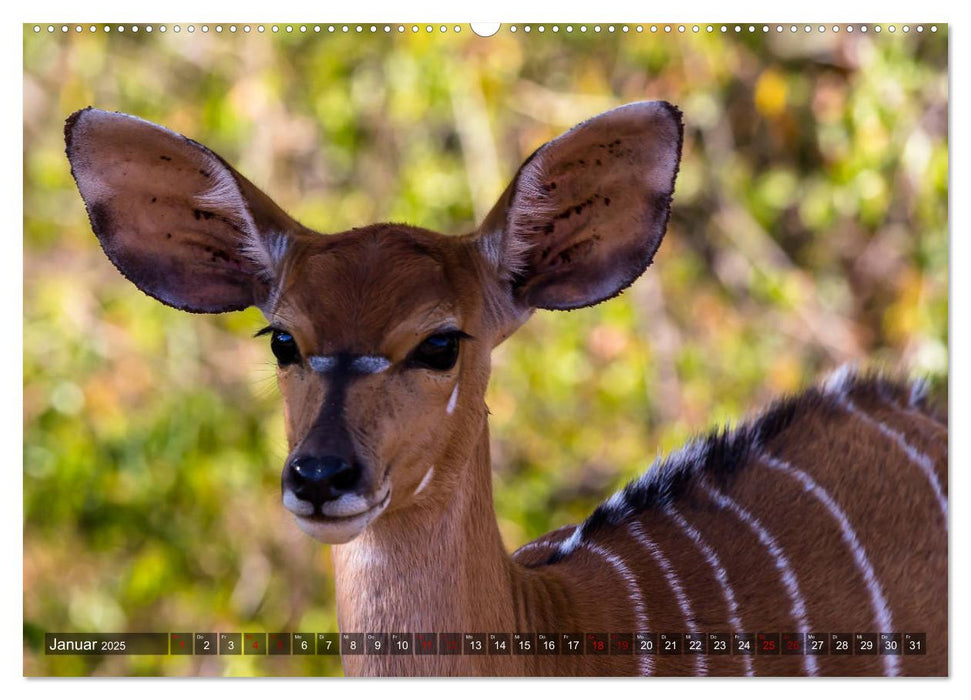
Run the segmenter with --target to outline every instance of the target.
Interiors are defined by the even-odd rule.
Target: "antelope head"
[[[120,272],[142,291],[169,306],[191,312],[222,313],[256,306],[264,313],[284,402],[289,453],[282,471],[283,502],[307,533],[325,543],[344,543],[356,537],[384,513],[416,507],[425,498],[447,499],[463,477],[461,470],[486,425],[485,394],[492,350],[538,309],[576,309],[618,295],[648,267],[663,237],[680,156],[682,129],[679,110],[661,101],[624,105],[581,124],[538,149],[524,163],[485,221],[473,233],[453,237],[401,224],[377,224],[322,236],[298,223],[215,153],[193,140],[135,117],[88,108],[72,115],[66,125],[67,154],[93,228],[104,251]]]

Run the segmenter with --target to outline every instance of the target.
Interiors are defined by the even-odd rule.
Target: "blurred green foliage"
[[[594,308],[571,314],[541,313],[496,352],[490,394],[497,516],[510,549],[554,527],[582,519],[605,495],[696,432],[742,416],[779,393],[790,391],[844,361],[872,360],[947,380],[947,31],[901,34],[588,34],[502,32],[487,40],[463,33],[283,34],[40,33],[24,28],[24,671],[34,674],[340,674],[335,657],[49,657],[40,652],[44,631],[334,631],[333,580],[328,550],[300,534],[279,502],[279,474],[287,446],[268,344],[247,337],[262,321],[256,310],[219,317],[191,316],[158,305],[124,282],[97,247],[63,154],[62,125],[68,114],[89,104],[139,115],[207,143],[308,225],[326,233],[385,219],[463,233],[484,215],[526,154],[580,120],[631,100],[667,98],[685,111],[686,136],[671,225],[652,269],[623,296]]]

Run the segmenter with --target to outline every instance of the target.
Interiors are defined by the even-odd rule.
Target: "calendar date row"
[[[733,633],[724,632],[636,633],[581,632],[573,633],[382,633],[172,633],[171,654],[396,655],[670,655],[756,655],[760,656],[809,655],[926,655],[926,634],[890,632],[804,633],[777,632]]]

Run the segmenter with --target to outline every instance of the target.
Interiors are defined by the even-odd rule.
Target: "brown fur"
[[[673,503],[719,553],[735,591],[744,632],[797,632],[789,600],[764,546],[729,514],[714,507],[699,487],[702,481],[716,484],[770,528],[789,558],[802,587],[812,632],[927,632],[928,655],[899,657],[905,675],[947,675],[947,537],[929,490],[919,472],[882,436],[812,392],[792,399],[796,418],[765,445],[765,450],[808,472],[843,507],[869,556],[893,614],[894,630],[879,630],[875,624],[868,591],[831,515],[795,481],[765,468],[754,452],[744,464],[730,464],[733,474],[726,487],[723,470],[707,474],[701,464]],[[334,548],[338,574],[338,602],[342,629],[411,631],[638,632],[624,581],[600,557],[582,548],[552,565],[544,562],[574,528],[563,528],[536,541],[552,546],[528,548],[510,561],[496,530],[490,494],[487,431],[481,430],[473,461],[462,466],[464,486],[454,493],[442,485],[434,502],[379,519],[359,540]],[[375,675],[626,675],[638,673],[637,657],[611,656],[412,657],[361,656],[344,658],[348,673]],[[716,579],[694,545],[659,507],[633,515],[663,548],[693,605],[699,631],[732,631]],[[645,598],[651,631],[685,632],[688,627],[660,570],[625,528],[605,526],[589,538],[630,565]],[[827,675],[883,675],[882,656],[817,656],[820,672]],[[752,662],[756,675],[798,675],[804,672],[802,656],[754,656]],[[946,427],[918,410],[897,408],[885,403],[872,406],[887,421],[923,421],[946,437]],[[658,655],[654,672],[661,675],[692,675],[695,670],[695,657]],[[744,670],[741,656],[707,656],[708,673],[731,676]],[[876,379],[854,382],[847,394],[857,401],[875,396]],[[875,493],[865,507],[857,506],[859,493]]]
[[[291,454],[317,452],[336,429],[319,416],[339,416],[341,435],[364,469],[357,496],[377,504],[383,483],[391,483],[390,502],[376,520],[333,546],[339,624],[345,632],[583,633],[733,631],[723,587],[703,549],[675,519],[675,513],[701,533],[720,560],[737,602],[740,632],[797,632],[792,592],[761,535],[716,502],[709,488],[732,499],[762,523],[788,558],[805,603],[810,632],[927,632],[928,655],[900,657],[903,674],[947,674],[947,526],[925,476],[889,431],[929,458],[947,494],[947,429],[906,386],[875,379],[848,379],[831,390],[812,389],[733,431],[704,438],[659,464],[577,527],[560,528],[510,557],[502,546],[493,506],[485,394],[492,350],[539,308],[577,308],[617,295],[648,266],[664,232],[681,148],[680,112],[665,103],[637,103],[598,116],[539,149],[526,163],[477,232],[453,238],[405,225],[381,224],[321,237],[296,224],[242,176],[197,143],[133,118],[86,109],[68,120],[68,154],[95,231],[113,262],[139,287],[166,303],[190,310],[221,311],[257,304],[273,326],[293,335],[301,356],[377,356],[389,365],[381,372],[335,377],[300,361],[279,368]],[[635,656],[361,656],[344,656],[345,671],[352,675],[630,675],[645,670],[646,658]],[[842,508],[864,547],[893,614],[894,630],[876,630],[872,598],[839,524],[818,497],[769,463],[771,456],[802,470]],[[458,362],[446,371],[409,366],[409,357],[423,340],[447,327],[463,331]],[[840,675],[883,674],[882,658],[821,656],[819,672]],[[757,674],[790,675],[806,671],[805,657],[754,657],[750,661]],[[688,675],[701,671],[696,656],[652,656],[655,674]],[[728,675],[746,672],[740,656],[706,656],[707,673]],[[162,218],[145,211],[155,188],[166,193]],[[691,606],[692,620],[684,619],[672,574]],[[200,200],[216,214],[194,215]],[[339,401],[329,390],[341,381]]]

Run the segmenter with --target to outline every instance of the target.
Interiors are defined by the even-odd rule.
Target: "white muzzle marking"
[[[292,490],[288,489],[284,492],[283,499],[283,503],[285,508],[296,515],[305,516],[313,515],[314,509],[313,504],[296,496]]]
[[[382,495],[375,504],[369,506],[363,497],[355,495],[342,497],[330,504],[324,504],[321,509],[325,513],[321,516],[313,516],[312,513],[298,512],[294,507],[303,509],[302,503],[307,503],[295,497],[291,500],[287,498],[288,494],[284,493],[284,504],[294,513],[298,526],[307,534],[317,540],[326,544],[343,544],[355,538],[386,509],[391,499],[391,483],[386,479],[381,489]],[[344,515],[333,515],[339,511]]]

